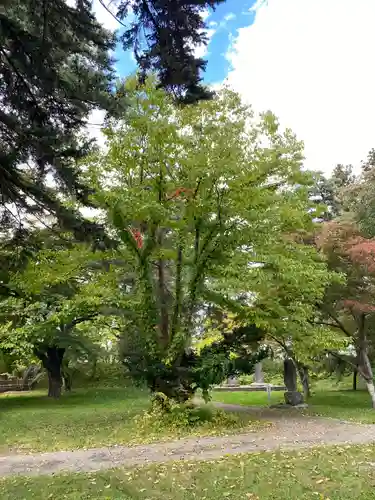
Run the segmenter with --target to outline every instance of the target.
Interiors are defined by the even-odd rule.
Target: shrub
[[[228,413],[210,406],[196,406],[191,403],[186,403],[178,404],[172,400],[158,394],[154,396],[151,408],[135,418],[137,428],[140,435],[150,437],[165,434],[166,428],[171,435],[184,435],[187,431],[199,433],[202,429],[206,433],[216,433],[218,429],[236,429],[245,427],[249,422],[245,420],[238,415],[232,413]]]

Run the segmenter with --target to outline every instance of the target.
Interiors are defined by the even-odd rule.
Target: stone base
[[[284,395],[285,403],[289,405],[294,406],[300,405],[304,403],[303,394],[297,391],[288,391],[284,393]]]
[[[241,385],[239,383],[237,377],[233,376],[232,377],[228,377],[227,382],[227,386],[230,387],[237,387]]]
[[[298,409],[304,409],[308,408],[308,404],[307,403],[303,403],[293,406],[289,404],[281,403],[273,405],[272,404],[270,408],[279,409],[293,409],[291,408]]]

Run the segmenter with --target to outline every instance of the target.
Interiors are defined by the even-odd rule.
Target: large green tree
[[[341,190],[341,197],[344,202],[346,211],[351,213],[352,217],[356,222],[364,236],[371,238],[375,236],[374,220],[375,212],[375,150],[371,150],[368,154],[367,158],[362,164],[362,172],[349,184],[345,188]]]
[[[202,84],[202,73],[206,66],[207,62],[194,54],[195,47],[207,43],[206,28],[202,13],[209,8],[214,8],[226,0],[121,0],[119,4],[118,15],[120,19],[126,21],[130,8],[135,19],[124,31],[121,36],[121,40],[125,49],[133,48],[137,62],[141,69],[143,78],[151,71],[158,73],[160,86],[172,93],[180,101],[188,103],[213,96]],[[109,4],[109,0],[102,0],[103,5]]]
[[[339,216],[350,209],[350,205],[351,193],[358,180],[354,174],[352,165],[347,165],[337,164],[333,170],[331,175],[328,177],[320,172],[315,172],[315,181],[312,186],[310,192],[311,199],[316,201],[318,205],[324,204],[326,209],[322,212],[321,207],[318,216],[321,221],[331,220]]]
[[[280,132],[277,122],[271,114],[266,114],[255,124],[251,110],[242,104],[239,96],[229,90],[224,90],[215,98],[192,107],[175,108],[173,99],[157,88],[150,78],[141,89],[135,79],[129,79],[124,88],[129,100],[129,108],[122,121],[117,121],[107,128],[108,152],[95,154],[87,165],[87,177],[95,187],[94,202],[103,209],[103,218],[110,231],[121,243],[117,250],[132,269],[130,287],[138,303],[132,329],[126,331],[126,359],[130,368],[146,379],[153,390],[160,390],[176,397],[188,394],[192,384],[183,384],[187,369],[186,350],[196,329],[200,308],[205,301],[217,302],[235,299],[239,295],[256,297],[256,308],[248,308],[248,323],[261,328],[286,329],[289,324],[305,323],[311,312],[311,306],[322,295],[327,277],[314,249],[307,247],[290,233],[303,232],[312,225],[308,192],[311,176],[301,170],[302,147],[290,131]]]
[[[103,28],[93,12],[91,0],[76,0],[76,2],[35,0],[5,0],[0,7],[0,189],[1,219],[2,227],[19,228],[25,225],[25,213],[44,219],[47,214],[52,214],[63,227],[74,231],[77,238],[94,239],[103,237],[101,228],[85,219],[63,200],[71,197],[82,205],[89,205],[90,188],[79,180],[77,162],[90,151],[92,144],[81,132],[92,111],[99,108],[113,113],[123,106],[124,98],[113,94],[114,72],[110,54],[116,44],[116,36]],[[126,24],[130,8],[136,19],[121,36],[125,48],[134,47],[143,75],[154,69],[159,75],[160,85],[188,103],[211,95],[200,83],[206,62],[194,56],[194,44],[205,43],[205,26],[200,14],[202,9],[215,6],[222,0],[153,2],[123,1],[118,3],[118,15]]]
[[[89,353],[95,351],[95,346],[102,341],[103,324],[110,320],[111,315],[121,315],[124,306],[120,299],[115,300],[118,289],[117,274],[107,272],[107,267],[102,265],[103,252],[100,257],[83,244],[75,245],[71,237],[70,240],[58,241],[28,256],[24,267],[17,272],[11,268],[5,287],[6,291],[0,303],[1,332],[0,347],[12,353],[33,356],[39,359],[48,374],[49,386],[48,396],[60,397],[62,382],[62,370],[64,358],[69,350],[81,353]],[[92,328],[81,328],[84,323],[92,323]],[[48,235],[44,234],[45,243]]]
[[[86,233],[95,228],[72,210],[63,205],[61,195],[67,194],[72,195],[82,203],[87,204],[89,191],[77,178],[77,161],[90,150],[90,141],[79,135],[91,111],[97,108],[110,109],[111,105],[110,93],[113,77],[112,63],[109,51],[114,48],[115,40],[113,35],[101,27],[91,10],[91,2],[87,0],[77,0],[75,7],[62,0],[48,2],[41,0],[14,1],[6,0],[0,7],[0,158],[1,170],[0,177],[2,226],[11,223],[17,227],[23,223],[25,212],[44,216],[50,212],[66,227],[73,229],[77,236],[84,237]],[[51,187],[51,179],[58,186],[59,196]]]

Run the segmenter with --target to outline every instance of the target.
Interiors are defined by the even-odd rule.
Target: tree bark
[[[375,409],[375,389],[374,385],[373,380],[369,381],[366,381],[366,386],[371,398],[372,406],[373,409]]]
[[[290,358],[286,358],[284,361],[284,383],[288,391],[294,392],[297,391],[296,369],[296,367],[294,361]]]
[[[70,392],[72,388],[72,378],[70,374],[68,373],[63,373],[63,375],[64,387],[65,391]]]
[[[371,399],[372,406],[375,410],[375,390],[373,378],[373,374],[371,364],[368,355],[368,344],[367,337],[365,331],[365,314],[362,314],[359,319],[358,336],[359,345],[358,346],[358,370],[360,374],[364,380]]]
[[[169,319],[168,297],[166,279],[166,264],[164,259],[160,258],[157,263],[158,275],[157,283],[159,312],[160,318],[160,328],[161,340],[163,347],[167,347],[169,340]],[[157,239],[159,247],[162,248],[163,242],[163,229],[160,228],[158,232]]]
[[[308,367],[305,365],[298,364],[298,371],[301,382],[303,389],[305,399],[307,399],[311,396],[310,385],[310,381],[309,376]]]
[[[56,346],[49,346],[45,348],[41,347],[36,351],[36,354],[41,361],[48,374],[48,396],[56,399],[60,398],[61,394],[62,382],[62,363],[65,352],[65,348],[61,348]]]
[[[368,356],[366,347],[360,353],[360,362],[359,366],[360,370],[360,373],[366,384],[367,389],[371,399],[372,406],[375,410],[375,389],[373,379],[373,375],[371,365]]]
[[[357,390],[357,380],[358,370],[354,369],[353,369],[353,379],[352,390],[355,391]]]
[[[59,399],[61,395],[61,391],[62,381],[55,377],[53,373],[48,371],[48,383],[49,381],[48,388],[48,397],[50,397],[55,399]]]

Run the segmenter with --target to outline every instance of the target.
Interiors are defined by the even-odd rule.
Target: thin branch
[[[47,22],[48,24],[47,15],[47,0],[43,0],[43,26],[42,43],[43,51],[44,49],[47,31]]]
[[[179,317],[181,306],[182,282],[181,276],[182,274],[182,246],[183,245],[179,244],[177,254],[176,274],[175,283],[175,301],[172,321],[171,332],[171,339],[173,339],[178,329]]]
[[[315,325],[319,325],[326,326],[339,329],[341,330],[341,327],[337,324],[335,324],[323,321],[309,321],[310,324]]]
[[[316,304],[319,310],[320,309],[324,314],[324,312],[328,314],[331,318],[344,333],[347,337],[351,338],[353,335],[346,329],[344,325],[331,311],[327,310],[324,309],[320,304]]]
[[[121,21],[116,15],[112,13],[110,9],[106,6],[103,0],[99,0],[99,2],[110,15],[122,26],[126,28],[129,27]]]
[[[200,224],[199,221],[196,225],[195,229],[195,233],[194,252],[194,261],[195,265],[198,261],[199,255],[200,231]]]
[[[40,110],[40,108],[36,98],[32,92],[27,82],[23,76],[18,70],[18,68],[14,65],[13,61],[9,58],[6,52],[3,48],[0,48],[0,51],[8,62],[8,63],[13,69],[13,70],[22,82],[26,90],[30,96],[33,101],[36,108],[36,109]]]
[[[294,357],[290,354],[292,354],[290,350],[284,342],[271,334],[267,332],[266,335],[269,337],[282,347],[288,355],[289,356],[292,358]]]
[[[77,318],[73,320],[69,323],[66,326],[67,329],[71,329],[78,324],[92,319],[98,316],[99,314],[99,312],[93,312],[95,313],[88,314],[84,316]]]
[[[360,366],[350,361],[346,358],[344,358],[334,351],[327,349],[325,349],[325,352],[329,354],[342,361],[343,361],[351,366],[363,376]]]
[[[193,199],[195,199],[198,193],[200,185],[202,181],[202,177],[199,177],[195,190],[193,195]]]

